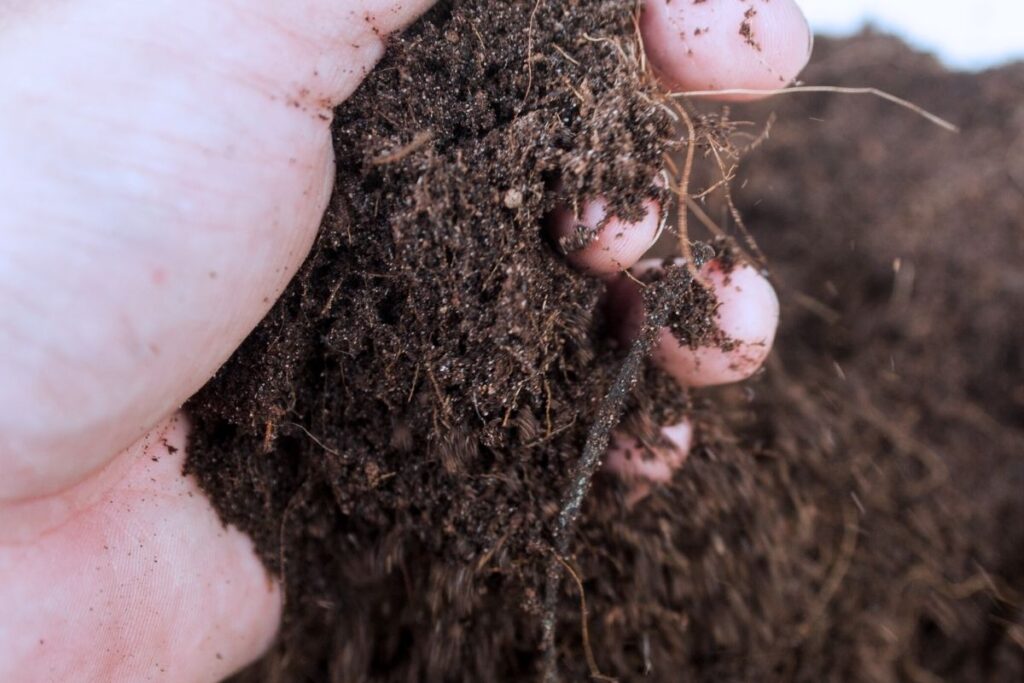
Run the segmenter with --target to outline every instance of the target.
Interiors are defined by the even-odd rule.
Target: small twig
[[[647,51],[640,22],[640,18],[643,11],[642,0],[636,0],[634,4],[634,9],[631,17],[634,29],[634,36],[640,57],[640,61],[639,70],[641,74],[648,74],[648,66],[646,54]]]
[[[371,160],[370,164],[374,166],[386,165],[400,161],[404,159],[421,147],[433,139],[434,133],[430,130],[424,130],[417,133],[409,143],[391,151],[380,155]]]
[[[690,91],[671,93],[671,97],[708,97],[729,96],[733,95],[767,97],[795,93],[833,93],[855,95],[872,95],[893,103],[909,110],[921,116],[936,125],[955,134],[960,131],[959,127],[909,101],[873,87],[808,86],[795,86],[787,88],[762,90],[738,88],[734,89]]]
[[[583,32],[582,37],[589,42],[594,43],[607,43],[613,45],[619,53],[625,63],[629,63],[629,58],[619,42],[607,37],[595,37]]]
[[[733,174],[728,177],[722,178],[717,181],[700,192],[699,193],[690,195],[686,198],[688,203],[692,200],[700,200],[709,196],[722,186],[732,181],[735,177]]]
[[[686,205],[694,214],[698,219],[713,236],[722,238],[726,237],[724,230],[717,225],[707,214],[693,198],[687,196],[686,201]]]
[[[477,563],[475,570],[478,574],[486,567],[496,553],[504,544],[518,525],[513,524],[498,540],[495,544],[490,547],[480,558]]]
[[[324,444],[320,439],[313,434],[305,427],[295,422],[286,422],[285,425],[288,426],[296,427],[315,443],[328,453],[337,457],[342,457],[340,453]]]
[[[559,562],[574,581],[579,592],[581,615],[581,630],[584,652],[591,678],[596,680],[609,681],[615,681],[616,679],[603,675],[600,671],[595,658],[590,640],[588,619],[589,613],[587,607],[585,591],[581,578],[568,562],[556,555],[555,559]]]
[[[546,433],[545,438],[549,438],[552,432],[551,404],[552,398],[550,384],[546,378],[544,381],[544,386],[546,397],[545,417],[546,423]]]
[[[443,393],[440,388],[432,367],[428,365],[426,370],[428,379],[430,380],[435,396],[438,402],[444,410],[444,415],[441,420],[446,427],[450,427],[448,417],[452,415],[453,411],[447,397]]]
[[[413,380],[412,381],[406,403],[411,403],[414,397],[419,377],[420,367],[419,362],[415,367]]]
[[[666,269],[666,278],[651,298],[644,327],[632,346],[611,387],[599,405],[594,423],[591,427],[581,456],[562,502],[556,525],[553,552],[557,558],[568,556],[573,531],[592,479],[608,447],[612,430],[620,419],[627,399],[639,378],[644,362],[675,304],[672,294],[677,289],[671,285],[673,278],[684,278],[681,284],[687,287],[692,280],[689,269]],[[559,588],[562,576],[559,563],[553,559],[547,568],[542,625],[542,645],[545,655],[544,680],[553,683],[559,681],[555,634]]]
[[[521,109],[525,107],[532,89],[533,81],[533,54],[534,40],[535,20],[541,4],[541,0],[537,0],[530,14],[528,27],[526,64],[528,72],[528,77],[527,86],[523,98]]]
[[[639,286],[642,289],[647,287],[646,283],[645,283],[640,280],[628,270],[624,270],[626,271],[622,271],[622,274]]]
[[[823,302],[801,291],[792,291],[787,293],[789,293],[794,302],[809,312],[815,315],[830,325],[838,324],[842,319],[843,315]]]
[[[688,214],[685,204],[686,200],[689,196],[689,185],[694,161],[696,142],[696,131],[692,120],[685,107],[679,106],[678,110],[687,128],[688,139],[686,156],[682,173],[677,184],[677,193],[680,204],[677,211],[677,227],[680,252],[683,258],[687,268],[694,269],[694,264],[687,226]],[[696,273],[692,270],[690,274],[696,277]]]
[[[481,34],[476,25],[477,21],[472,21],[470,25],[477,38],[480,45],[482,51],[486,51],[486,44]]]
[[[552,43],[552,47],[557,51],[567,60],[576,66],[581,66],[580,62],[573,58],[569,53],[556,43]]]
[[[547,442],[554,437],[566,431],[575,425],[577,419],[575,415],[571,420],[565,424],[553,429],[550,434],[534,440],[534,441],[524,444],[524,449],[530,449]]]
[[[752,255],[757,261],[750,261],[755,264],[764,272],[768,272],[768,263],[765,255],[747,228],[741,214],[735,204],[732,195],[731,184],[727,182],[723,186],[723,193],[729,212],[741,233]],[[710,149],[722,174],[723,179],[730,176],[732,172],[726,170],[721,155],[715,145],[711,145]]]

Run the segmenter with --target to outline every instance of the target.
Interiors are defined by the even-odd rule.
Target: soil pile
[[[337,112],[337,193],[310,259],[273,311],[189,408],[196,426],[189,464],[226,520],[251,533],[265,562],[286,582],[287,617],[278,646],[239,681],[531,680],[540,670],[540,593],[556,509],[596,412],[625,354],[602,335],[599,284],[568,269],[539,227],[553,207],[601,191],[624,213],[637,210],[679,131],[638,74],[631,2],[512,3],[468,0],[444,3],[400,38],[357,94]],[[619,481],[600,477],[587,501],[572,559],[588,600],[590,645],[601,672],[626,680],[1019,680],[1024,674],[1024,321],[1021,317],[1024,188],[1024,67],[971,76],[950,74],[889,38],[867,37],[821,45],[807,81],[878,86],[917,101],[965,127],[955,138],[874,100],[792,95],[765,105],[779,116],[771,137],[753,156],[734,192],[779,278],[784,317],[777,353],[765,374],[747,385],[682,397],[652,371],[632,399],[632,424],[650,423],[689,404],[700,442],[676,480],[630,509]],[[576,584],[567,579],[559,614],[560,668],[569,681],[589,676]],[[707,299],[694,287],[679,307],[694,336],[707,333]],[[720,198],[710,198],[708,215],[726,225]]]
[[[802,647],[785,655],[800,677],[852,680],[1013,681],[1024,679],[1024,306],[1024,98],[1024,63],[977,74],[952,73],[891,37],[868,33],[847,41],[820,41],[804,79],[811,84],[874,86],[906,98],[959,124],[963,133],[952,136],[879,100],[795,94],[746,112],[756,121],[772,110],[779,117],[770,140],[744,168],[743,211],[776,274],[784,309],[778,352],[755,407],[771,449],[795,468],[790,493],[798,510],[815,495],[803,479],[815,469],[826,473],[833,499],[796,514],[820,529],[824,520],[856,520],[856,540],[841,536],[821,551],[817,598],[802,598],[803,609],[823,611]],[[776,651],[784,640],[775,635],[767,640]]]

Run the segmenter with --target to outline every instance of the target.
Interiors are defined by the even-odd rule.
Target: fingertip
[[[627,483],[654,484],[664,484],[670,482],[675,472],[685,461],[691,448],[693,436],[693,427],[687,419],[679,423],[662,427],[660,431],[661,443],[657,444],[645,445],[635,438],[620,431],[615,432],[604,466],[606,470],[618,476]]]
[[[748,265],[726,268],[719,259],[708,263],[701,271],[703,278],[712,285],[719,303],[718,320],[720,329],[731,338],[738,341],[750,343],[761,341],[770,346],[773,340],[778,322],[780,305],[776,292],[768,280],[752,266]]]
[[[781,88],[794,81],[809,59],[814,38],[806,18],[793,0],[756,1],[751,0],[735,1],[686,2],[681,0],[647,0],[641,20],[641,26],[648,56],[657,71],[671,88],[683,91],[725,90],[734,89],[769,90]],[[751,95],[721,97],[727,100],[753,99]]]
[[[650,248],[658,238],[660,225],[660,207],[655,200],[647,200],[644,204],[645,215],[637,222],[629,222],[614,216],[608,217],[607,202],[601,198],[586,204],[578,217],[568,210],[558,211],[553,222],[553,235],[569,261],[578,268],[593,275],[606,276],[621,272],[633,266]]]
[[[667,328],[662,330],[660,339],[654,353],[655,361],[681,384],[690,387],[713,386],[740,381],[753,375],[763,364],[771,350],[779,320],[779,301],[771,284],[753,267],[745,265],[726,270],[719,261],[712,261],[702,269],[702,277],[714,290],[718,303],[716,314],[717,327],[722,336],[711,345],[694,348],[681,344]]]
[[[662,435],[669,441],[678,453],[688,454],[692,446],[693,434],[693,428],[691,424],[688,420],[673,425],[669,425],[662,428]]]
[[[630,268],[628,273],[621,273],[616,277],[607,279],[605,302],[605,310],[608,317],[611,337],[624,346],[633,342],[639,334],[643,326],[645,314],[640,282],[646,273],[662,268],[663,259],[655,258],[641,259]]]

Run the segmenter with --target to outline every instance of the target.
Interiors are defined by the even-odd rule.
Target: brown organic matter
[[[195,427],[189,464],[225,520],[251,533],[266,564],[286,585],[286,616],[279,643],[239,681],[485,681],[534,680],[539,674],[543,585],[559,508],[593,422],[626,354],[605,335],[599,283],[570,269],[540,228],[553,208],[601,192],[625,215],[639,211],[666,152],[678,152],[679,133],[637,67],[631,2],[510,2],[467,0],[444,3],[392,44],[387,58],[336,115],[337,190],[314,251],[279,303],[226,366],[188,406]],[[1017,681],[1024,675],[1024,331],[1021,279],[1024,154],[1023,66],[972,76],[950,73],[891,39],[869,35],[848,42],[821,42],[810,82],[879,86],[930,107],[964,126],[955,137],[881,103],[802,95],[759,105],[779,116],[770,140],[753,153],[734,194],[776,272],[784,309],[778,349],[766,373],[747,385],[685,395],[650,367],[630,399],[628,424],[640,431],[690,412],[699,441],[676,480],[629,508],[624,484],[600,474],[586,499],[569,557],[558,608],[557,655],[565,680],[587,680],[593,666],[620,680]],[[680,295],[676,327],[698,339],[711,333],[708,295],[694,285]],[[586,596],[589,653],[583,644],[579,584]],[[707,215],[724,221],[731,213],[711,197]]]

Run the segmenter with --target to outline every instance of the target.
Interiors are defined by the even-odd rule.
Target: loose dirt
[[[601,192],[622,215],[638,217],[643,200],[661,194],[650,181],[682,145],[678,125],[639,71],[631,4],[615,1],[513,3],[469,0],[443,3],[398,39],[358,92],[336,112],[337,176],[335,196],[312,254],[278,304],[219,374],[189,404],[194,429],[189,464],[225,520],[251,533],[261,557],[286,586],[286,617],[277,646],[238,681],[530,681],[540,675],[544,580],[559,508],[592,424],[627,353],[606,335],[598,282],[570,269],[541,229],[551,210]],[[649,367],[629,400],[627,425],[642,436],[687,411],[697,425],[698,446],[673,483],[629,507],[623,483],[599,473],[565,560],[581,583],[565,578],[558,608],[558,660],[566,681],[588,678],[587,644],[600,671],[623,680],[1019,681],[1024,675],[1024,282],[1020,274],[1024,204],[1024,66],[975,75],[950,74],[891,39],[869,35],[845,42],[820,41],[808,82],[876,86],[910,98],[964,126],[954,137],[881,102],[794,94],[730,116],[762,122],[773,111],[778,121],[733,183],[733,193],[776,275],[784,310],[778,350],[761,377],[746,385],[686,395]],[[712,300],[696,285],[684,288],[673,325],[696,340],[709,337]],[[729,215],[718,192],[704,203],[709,217],[727,229]],[[742,134],[708,115],[697,127]],[[588,635],[584,642],[579,586],[586,595]]]

